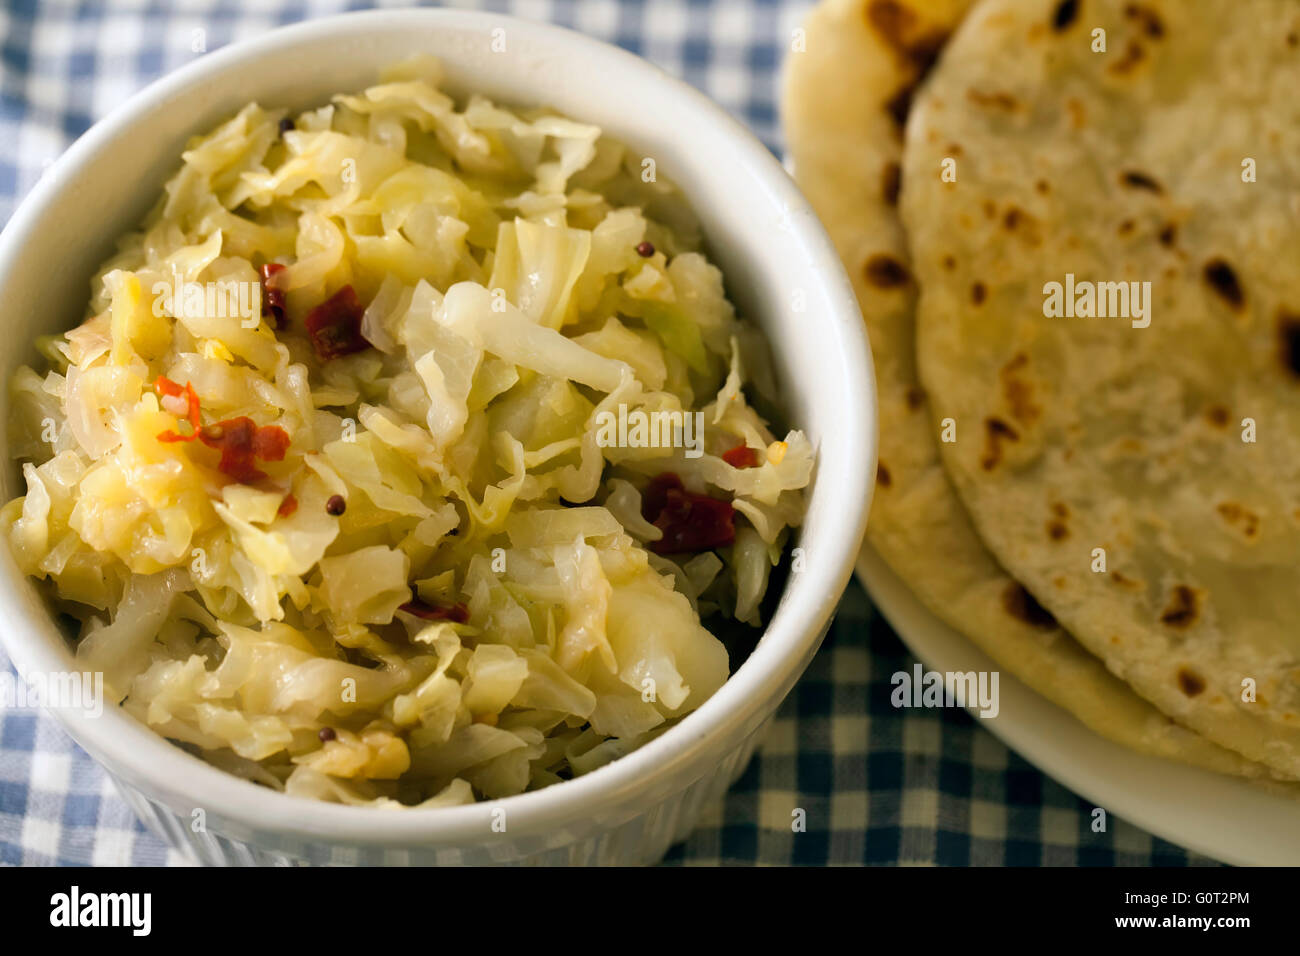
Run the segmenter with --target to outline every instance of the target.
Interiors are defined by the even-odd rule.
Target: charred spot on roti
[[[905,124],[914,93],[936,60],[948,37],[947,30],[923,27],[915,11],[897,0],[871,0],[866,9],[866,20],[869,28],[877,33],[911,75],[885,102],[885,109],[895,121],[900,131]]]
[[[1161,614],[1160,619],[1167,626],[1178,629],[1188,629],[1197,621],[1199,613],[1199,593],[1189,586],[1179,584],[1172,589],[1168,604]]]
[[[981,460],[981,465],[985,471],[992,471],[1002,460],[1002,446],[1004,442],[1009,441],[1014,442],[1019,440],[1019,433],[1009,424],[996,417],[990,417],[985,420],[986,432],[985,452]]]
[[[918,386],[909,386],[905,392],[905,400],[910,410],[914,411],[918,410],[923,406],[926,396],[925,390]]]
[[[1019,107],[1019,102],[1012,94],[1001,91],[987,92],[973,89],[968,90],[967,95],[969,100],[979,106],[999,109],[1009,112],[1015,112]]]
[[[1067,521],[1070,513],[1068,506],[1063,502],[1053,502],[1050,506],[1052,516],[1046,523],[1046,529],[1049,538],[1054,541],[1062,541],[1070,535]]]
[[[882,462],[878,462],[876,477],[876,483],[883,488],[887,488],[891,486],[892,482],[892,477],[890,472],[886,465]]]
[[[866,15],[867,23],[905,63],[926,63],[928,49],[926,42],[929,32],[918,32],[919,20],[915,11],[897,0],[872,0],[867,4]],[[936,50],[928,55],[938,54]]]
[[[987,293],[987,289],[984,283],[980,281],[975,281],[971,287],[971,300],[973,304],[977,306],[982,304],[986,299]]]
[[[1259,516],[1238,502],[1226,501],[1219,504],[1216,509],[1217,513],[1223,518],[1225,522],[1240,532],[1245,538],[1253,538],[1257,536],[1260,522]]]
[[[1293,376],[1300,378],[1300,313],[1293,313],[1283,309],[1278,314],[1278,331],[1279,357],[1285,370]]]
[[[1188,697],[1195,697],[1202,693],[1206,688],[1205,680],[1198,674],[1188,668],[1184,667],[1177,672],[1177,681],[1182,692]]]
[[[1017,235],[1024,241],[1032,245],[1038,245],[1041,241],[1041,232],[1038,221],[1026,211],[1016,206],[1011,206],[1005,212],[1002,220],[1004,228],[1009,232]]]
[[[1142,589],[1142,583],[1128,577],[1118,570],[1114,570],[1109,573],[1110,580],[1117,585],[1132,590],[1138,590]]]
[[[869,257],[862,270],[868,283],[880,289],[894,289],[908,286],[911,281],[911,274],[905,265],[893,256],[885,253],[876,253]]]
[[[881,183],[881,193],[885,203],[893,207],[897,205],[901,187],[901,165],[897,162],[887,162],[882,170]]]
[[[1050,185],[1046,179],[1038,179],[1035,184],[1035,188],[1037,192],[1043,195],[1047,195],[1050,191]]]
[[[1137,40],[1130,40],[1127,45],[1120,59],[1110,66],[1109,71],[1114,74],[1123,75],[1133,72],[1146,58],[1145,50]]]
[[[1164,35],[1164,24],[1156,12],[1150,8],[1137,3],[1128,3],[1124,9],[1124,15],[1129,19],[1136,22],[1146,35],[1152,39],[1161,39]]]
[[[1158,195],[1163,193],[1163,189],[1159,182],[1149,175],[1138,170],[1129,170],[1122,173],[1121,178],[1122,185],[1132,188],[1150,191]]]
[[[1120,224],[1118,228],[1118,233],[1122,236],[1130,233],[1137,227],[1133,219],[1125,219]]]
[[[904,33],[911,29],[917,20],[915,12],[896,0],[873,0],[867,5],[866,14],[868,24],[883,36],[885,40],[895,48],[904,44]]]
[[[1062,32],[1066,30],[1076,21],[1079,10],[1079,0],[1061,0],[1054,9],[1051,22],[1052,28],[1055,32]]]
[[[1245,296],[1236,273],[1230,264],[1221,257],[1216,257],[1204,263],[1203,272],[1205,280],[1215,292],[1234,310],[1241,310],[1245,301]]]
[[[945,269],[949,271],[955,269],[957,263],[955,257],[951,255],[947,255],[942,259],[942,264]]]
[[[1171,222],[1165,224],[1158,233],[1158,238],[1162,245],[1168,247],[1172,247],[1176,243],[1177,235],[1177,225]]]
[[[1019,374],[1029,365],[1028,354],[1019,351],[1000,371],[999,375],[1005,400],[1013,418],[1023,425],[1030,425],[1038,419],[1043,409],[1034,401],[1034,388],[1032,382]]]
[[[1220,428],[1226,427],[1229,421],[1230,413],[1228,409],[1222,405],[1217,404],[1211,406],[1206,410],[1205,415],[1206,419],[1213,425]]]
[[[1004,608],[1010,616],[1037,629],[1044,630],[1052,630],[1058,627],[1057,621],[1048,610],[1041,605],[1033,595],[1018,582],[1013,580],[1008,582],[1002,593],[1002,602]]]

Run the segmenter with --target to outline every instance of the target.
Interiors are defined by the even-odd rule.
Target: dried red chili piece
[[[159,376],[155,381],[153,387],[160,400],[162,408],[177,417],[187,419],[191,426],[191,434],[185,435],[173,430],[166,430],[157,436],[161,442],[191,442],[197,437],[200,423],[200,401],[189,381],[183,386],[163,376]]]
[[[298,509],[298,502],[295,496],[291,492],[285,496],[277,511],[277,516],[282,517],[288,517],[295,513]]]
[[[447,620],[457,623],[466,623],[469,619],[469,612],[467,606],[463,603],[458,603],[451,605],[432,605],[417,597],[399,607],[399,609],[425,620]]]
[[[758,450],[746,445],[740,445],[723,453],[722,458],[725,462],[735,468],[742,469],[760,466],[761,461]]]
[[[290,437],[284,429],[278,426],[263,426],[257,428],[253,435],[253,452],[256,457],[266,461],[279,461],[283,460],[290,444]]]
[[[652,479],[642,497],[642,515],[664,534],[660,540],[648,544],[649,549],[658,555],[704,551],[728,545],[735,541],[734,510],[730,502],[687,491],[676,473],[664,472]]]
[[[371,344],[361,335],[361,322],[364,310],[351,286],[347,285],[310,312],[305,319],[305,326],[317,356],[322,362],[367,349]]]
[[[279,288],[278,283],[274,277],[285,270],[286,266],[276,263],[266,263],[261,268],[261,281],[263,300],[263,313],[271,317],[275,330],[284,329],[286,323],[285,299],[283,290]]]
[[[250,418],[243,416],[226,420],[202,428],[199,433],[200,440],[207,446],[222,451],[218,469],[224,474],[242,483],[251,483],[267,476],[255,466],[255,458],[271,461],[282,461],[290,443],[289,435],[279,426],[259,426]]]
[[[647,521],[654,522],[667,505],[667,495],[670,490],[681,490],[683,486],[681,480],[675,473],[663,472],[652,479],[647,486],[642,495],[642,515]]]

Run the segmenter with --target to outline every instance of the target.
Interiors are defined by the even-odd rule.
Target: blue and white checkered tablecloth
[[[1091,832],[1088,805],[1023,761],[961,711],[891,708],[889,675],[912,667],[911,657],[856,583],[843,600],[835,625],[806,676],[783,706],[756,760],[724,800],[708,810],[697,832],[667,857],[674,864],[1180,864],[1206,862],[1116,819],[1104,835]],[[52,160],[96,120],[152,80],[192,60],[198,30],[208,51],[284,24],[354,8],[412,6],[324,0],[113,0],[106,2],[3,0],[0,11],[0,219],[5,220]],[[775,152],[781,147],[776,108],[778,61],[811,0],[491,0],[471,5],[568,26],[631,49],[696,85],[753,128]],[[46,716],[0,709],[0,864],[180,864],[188,862],[137,823],[101,770]],[[791,833],[792,809],[806,810],[807,832]]]

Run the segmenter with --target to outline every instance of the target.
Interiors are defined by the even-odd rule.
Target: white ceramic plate
[[[1300,865],[1300,809],[1295,802],[1235,779],[1135,753],[1094,733],[1065,711],[1049,702],[1003,671],[999,671],[999,716],[976,721],[1045,773],[1099,807],[1166,840],[1210,857],[1238,865]],[[911,651],[928,669],[943,671],[1000,670],[991,658],[927,610],[869,545],[857,562],[856,572],[876,604]]]

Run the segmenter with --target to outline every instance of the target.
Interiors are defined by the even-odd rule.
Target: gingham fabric
[[[831,632],[807,674],[783,706],[754,762],[726,797],[708,810],[692,838],[669,853],[669,864],[1180,864],[1208,862],[1113,818],[1105,834],[1090,832],[1090,806],[1027,764],[960,710],[892,709],[890,676],[914,662],[857,583],[844,598]],[[0,15],[0,216],[5,220],[53,159],[96,120],[155,78],[213,49],[301,19],[372,6],[343,0],[185,0],[172,4],[139,0],[75,3],[59,0],[5,0]],[[808,0],[493,0],[473,6],[569,26],[637,52],[700,88],[749,125],[778,154],[777,75],[781,54],[809,4]],[[0,864],[180,865],[188,861],[138,824],[99,768],[45,715],[0,710]],[[804,810],[805,831],[792,832],[795,810]]]

